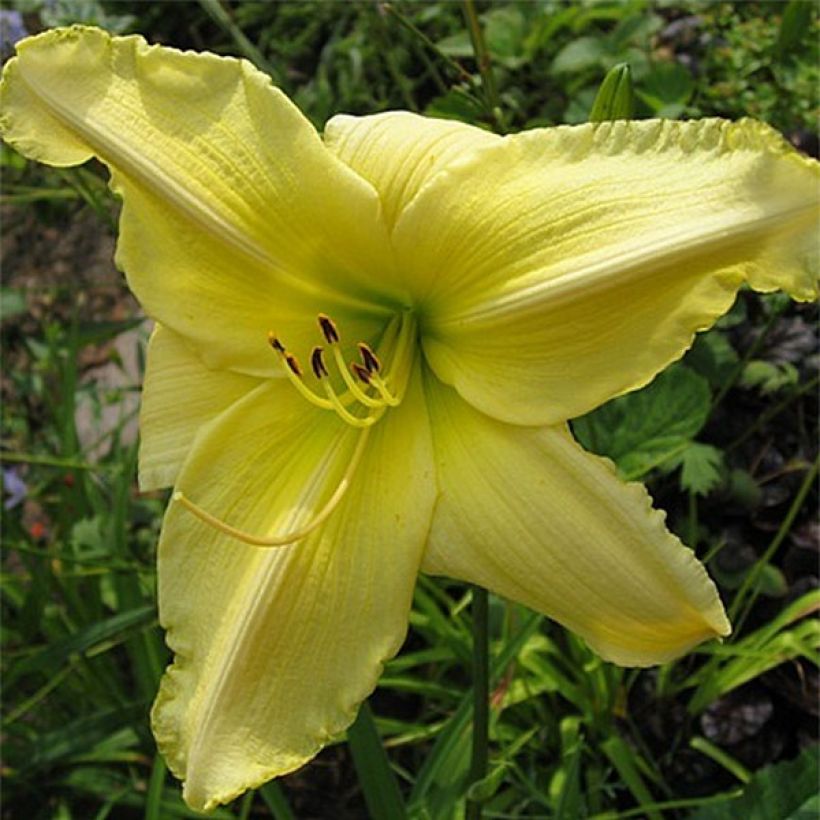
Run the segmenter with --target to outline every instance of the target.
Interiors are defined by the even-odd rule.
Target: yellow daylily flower
[[[152,712],[155,736],[191,807],[208,809],[302,764],[349,724],[403,638],[418,570],[475,582],[546,614],[575,631],[605,658],[627,666],[662,663],[730,629],[715,587],[691,551],[669,532],[642,485],[622,483],[610,462],[584,452],[569,434],[566,420],[649,381],[729,308],[742,282],[764,292],[780,288],[800,300],[815,299],[818,168],[761,123],[639,121],[534,130],[502,138],[463,124],[396,112],[364,117],[334,116],[321,138],[289,100],[246,61],[149,46],[140,36],[114,37],[94,28],[72,27],[25,39],[3,73],[0,125],[4,139],[28,157],[61,167],[96,157],[111,169],[111,188],[124,199],[116,260],[156,327],[150,342],[143,397],[140,478],[143,489],[174,485],[159,544],[159,614],[174,656]]]

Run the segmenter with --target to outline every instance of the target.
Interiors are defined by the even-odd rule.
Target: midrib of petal
[[[178,208],[204,229],[216,236],[225,240],[254,258],[268,265],[272,265],[273,261],[266,251],[202,202],[193,197],[147,157],[137,158],[127,144],[110,135],[106,136],[90,128],[67,106],[62,105],[58,100],[28,78],[22,77],[25,83],[36,97],[43,101],[47,109],[56,112],[60,120],[72,130],[102,158],[109,159],[116,156],[116,166],[125,170],[128,174],[144,183],[164,200],[169,200]]]
[[[271,585],[282,564],[288,557],[283,550],[299,550],[302,546],[298,543],[287,547],[271,549],[264,557],[261,566],[255,565],[247,572],[253,576],[249,590],[242,590],[248,603],[243,609],[241,616],[233,618],[226,633],[219,641],[219,647],[228,646],[227,654],[219,657],[215,681],[205,688],[202,699],[197,701],[195,730],[191,731],[187,770],[193,769],[200,749],[206,744],[213,716],[218,713],[218,706],[236,661],[241,656],[247,639],[254,634],[254,625],[264,614],[264,608],[268,603],[264,593]],[[327,477],[340,457],[339,451],[345,451],[341,435],[322,464],[315,470],[302,492],[300,507],[295,509],[279,526],[283,532],[297,528],[305,523],[300,512],[306,507],[311,508],[317,498],[322,496]],[[310,560],[314,561],[319,551],[312,550]],[[206,676],[213,674],[205,662]]]
[[[789,230],[796,230],[799,225],[815,218],[815,207],[801,207],[736,224],[731,223],[714,228],[707,232],[682,233],[675,237],[664,236],[636,251],[632,250],[581,266],[552,278],[521,287],[519,278],[506,287],[506,292],[459,313],[448,313],[447,317],[436,321],[434,326],[442,328],[468,324],[472,327],[482,323],[490,324],[507,321],[512,317],[543,310],[545,304],[571,299],[579,294],[589,295],[606,289],[616,283],[620,285],[639,278],[648,272],[665,268],[671,263],[683,263],[702,254],[715,250],[725,250],[734,245],[754,239],[754,235],[764,229],[777,229],[790,223]]]
[[[115,160],[112,164],[143,184],[163,201],[169,202],[207,233],[219,239],[272,270],[289,287],[315,297],[327,296],[323,289],[279,266],[264,248],[197,197],[193,195],[147,157],[137,155],[127,143],[88,127],[81,117],[29,78],[23,77],[21,71],[21,78],[35,97],[42,101],[47,110],[54,112],[60,121],[80,138],[103,160]],[[342,303],[352,308],[374,310],[374,305],[369,301],[362,301],[333,290],[333,301]]]
[[[816,206],[810,205],[738,223],[733,222],[713,228],[709,231],[683,232],[675,236],[665,236],[645,245],[638,251],[631,250],[575,268],[571,271],[527,286],[520,286],[520,276],[500,294],[460,313],[451,313],[435,322],[436,328],[447,328],[460,325],[492,324],[532,312],[542,311],[546,303],[557,303],[571,299],[579,293],[589,294],[609,287],[617,277],[617,283],[622,284],[641,277],[648,268],[661,269],[673,262],[683,262],[714,249],[725,250],[731,244],[738,244],[753,238],[755,234],[765,229],[776,229],[795,219],[789,228],[796,230],[799,225],[816,217]]]

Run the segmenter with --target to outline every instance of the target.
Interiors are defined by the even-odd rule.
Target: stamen
[[[382,351],[392,363],[390,367],[390,381],[395,394],[388,388],[386,380],[380,375],[382,368],[381,360],[366,342],[357,343],[362,364],[354,362],[350,365],[354,378],[345,363],[339,342],[340,336],[337,326],[327,314],[319,313],[317,319],[324,339],[330,346],[336,367],[347,389],[338,396],[333,387],[324,357],[324,347],[314,347],[310,356],[311,369],[324,390],[326,398],[317,395],[303,382],[303,371],[296,357],[290,353],[276,335],[271,332],[268,336],[269,344],[280,357],[286,374],[299,392],[313,404],[323,409],[332,409],[347,423],[360,428],[370,427],[380,419],[388,406],[394,407],[399,405],[409,377],[413,357],[408,349],[414,342],[416,324],[410,313],[395,317],[386,330],[381,340]],[[347,408],[357,403],[375,411],[363,416],[357,415]],[[369,395],[368,387],[374,388],[379,395]]]
[[[335,325],[329,317],[324,314],[319,314],[318,318],[319,324],[331,348],[336,366],[346,386],[354,398],[369,408],[378,408],[383,407],[385,402],[381,399],[367,395],[351,377],[347,370],[338,342],[340,337]]]
[[[286,352],[284,347],[279,339],[275,335],[271,330],[268,334],[268,341],[271,346],[276,352],[284,354]]]
[[[327,380],[322,380],[322,385],[329,401],[342,419],[353,426],[366,428],[378,421],[384,411],[384,404],[380,408],[381,412],[377,411],[375,413],[365,417],[357,417],[350,413],[343,405]]]
[[[311,364],[313,372],[317,379],[321,379],[324,375],[326,378],[329,374],[323,360],[323,348],[318,346],[313,349],[311,356]]]
[[[393,396],[380,376],[377,373],[369,372],[370,382],[376,389],[379,393],[385,404],[392,406],[397,406],[400,404],[400,400]]]
[[[358,401],[367,406],[373,408],[384,407],[384,401],[380,399],[366,395],[348,372],[340,349],[338,345],[333,345],[332,349],[335,363],[340,374],[348,389]]]
[[[290,545],[302,540],[324,523],[336,508],[344,496],[352,481],[353,476],[360,462],[370,430],[365,429],[360,435],[350,462],[343,476],[331,497],[315,518],[305,527],[295,532],[280,536],[257,536],[234,527],[221,520],[190,500],[179,490],[172,495],[172,501],[179,503],[202,521],[227,535],[250,545],[264,547],[278,547]]]
[[[360,342],[358,348],[365,367],[369,373],[379,373],[381,369],[381,363],[377,357],[366,343]]]
[[[279,356],[283,363],[283,369],[291,382],[301,394],[304,397],[312,404],[326,410],[334,409],[333,405],[329,401],[318,396],[304,384],[301,377],[302,373],[297,360],[290,354],[286,350],[279,340],[271,333],[269,337],[270,344]]]
[[[323,313],[318,314],[318,321],[322,332],[328,344],[333,344],[339,342],[340,338],[336,325],[330,317]]]
[[[296,357],[289,353],[285,353],[285,360],[289,369],[296,376],[301,378],[303,374],[300,366]]]
[[[364,384],[370,385],[371,375],[367,368],[362,365],[355,362],[352,362],[350,366],[352,370]]]

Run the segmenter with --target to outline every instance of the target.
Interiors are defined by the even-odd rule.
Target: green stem
[[[754,603],[759,593],[757,583],[759,576],[763,569],[771,560],[788,533],[820,469],[820,456],[807,473],[801,486],[789,510],[783,520],[775,536],[763,554],[751,569],[737,593],[730,609],[730,619],[733,623],[734,633],[738,634]]]
[[[473,720],[472,753],[469,782],[473,784],[483,779],[487,775],[488,761],[489,695],[489,652],[488,619],[488,594],[486,590],[474,585],[472,595],[473,669]],[[467,800],[465,820],[480,820],[482,814],[481,801]]]
[[[444,54],[432,40],[422,31],[417,27],[404,15],[390,3],[382,3],[381,9],[392,16],[405,28],[410,32],[456,73],[460,81],[467,83],[469,85],[473,85],[473,79],[468,71],[459,63],[448,55]]]
[[[716,408],[720,404],[741,375],[745,367],[754,357],[761,348],[768,335],[781,315],[785,311],[786,303],[773,309],[763,329],[742,358],[737,364],[724,383],[712,403],[710,412],[713,414]]]
[[[485,99],[485,106],[497,132],[502,134],[506,131],[502,116],[501,107],[492,67],[491,55],[485,41],[475,8],[473,0],[464,0],[464,12],[470,35],[475,57],[482,80]]]
[[[268,60],[263,55],[234,22],[229,14],[218,0],[199,0],[199,4],[203,9],[225,33],[232,38],[238,51],[258,68],[269,75],[277,85],[284,88],[285,78],[284,73],[280,71]]]
[[[741,435],[727,445],[726,452],[730,452],[745,441],[758,430],[789,406],[794,401],[801,396],[817,387],[820,382],[820,377],[816,376],[804,384],[800,386],[778,404],[772,406],[758,416],[755,422]]]

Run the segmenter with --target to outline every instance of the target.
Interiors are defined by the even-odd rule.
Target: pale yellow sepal
[[[325,524],[304,540],[286,548],[260,549],[235,541],[201,522],[178,504],[172,504],[164,521],[159,556],[159,615],[176,658],[163,680],[152,716],[156,739],[173,772],[184,781],[184,797],[191,807],[207,810],[306,762],[333,736],[350,725],[362,700],[375,688],[383,663],[397,651],[405,635],[412,592],[434,503],[436,486],[426,409],[417,372],[402,403],[373,428],[349,492]],[[201,434],[176,483],[185,495],[228,523],[259,534],[290,531],[313,517],[346,469],[360,432],[331,414],[307,405],[287,382],[266,384],[223,414]]]
[[[478,584],[545,614],[580,634],[602,658],[627,666],[646,666],[674,659],[706,639],[729,634],[730,628],[714,585],[692,552],[665,528],[664,514],[652,508],[648,493],[642,485],[622,483],[611,463],[583,451],[563,426],[542,428],[509,426],[477,412],[449,388],[428,377],[425,386],[431,416],[440,491],[423,566],[423,570]]]
[[[610,398],[643,385],[690,346],[695,332],[708,327],[730,307],[737,288],[745,281],[761,291],[781,288],[797,299],[812,299],[817,292],[818,163],[800,156],[770,128],[759,123],[707,120],[688,122],[652,121],[619,122],[523,132],[476,150],[469,159],[441,171],[404,210],[393,232],[396,255],[425,315],[424,351],[436,374],[480,410],[512,423],[553,423],[580,415]]]
[[[328,147],[355,171],[374,186],[382,201],[387,225],[392,227],[404,209],[436,174],[454,163],[466,160],[475,149],[500,142],[501,138],[495,134],[458,121],[437,119],[402,111],[396,111],[361,117],[338,115],[329,120],[325,127],[324,138]]]
[[[140,418],[139,481],[142,491],[171,486],[191,448],[198,430],[216,418],[229,407],[261,384],[259,379],[227,371],[207,368],[196,353],[182,337],[167,328],[157,325],[152,333],[147,350],[146,369],[142,390]]]
[[[363,336],[374,331],[388,304],[400,295],[379,199],[373,188],[328,151],[310,123],[268,78],[245,61],[148,45],[140,36],[114,37],[98,29],[77,26],[48,31],[17,44],[18,55],[6,65],[0,90],[0,134],[26,156],[54,165],[73,165],[95,156],[111,168],[113,188],[124,200],[116,259],[148,314],[186,337],[210,366],[226,367],[267,376],[275,370],[264,339],[272,328],[293,344],[301,343],[313,326],[317,309],[361,326],[349,329]]]

